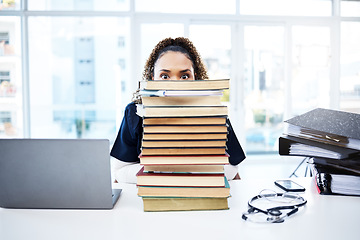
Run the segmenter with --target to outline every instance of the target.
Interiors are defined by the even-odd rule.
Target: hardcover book
[[[140,90],[139,93],[141,96],[152,97],[172,97],[179,96],[183,97],[190,96],[222,96],[223,94],[223,90]]]
[[[227,139],[227,132],[223,133],[144,133],[143,136],[143,140],[198,140],[202,139],[206,140],[217,139]]]
[[[221,79],[219,80],[146,80],[140,81],[140,89],[151,90],[209,90],[228,89],[229,87],[229,79]]]
[[[221,198],[230,197],[230,185],[225,177],[225,187],[169,187],[147,186],[138,186],[138,195],[142,197],[197,197],[197,198],[201,197],[205,197],[209,198],[210,197]]]
[[[183,148],[188,147],[225,147],[226,145],[226,140],[185,140],[181,141],[175,140],[168,140],[164,141],[160,140],[143,140],[142,143],[142,147],[153,147],[157,148],[162,147],[175,147],[179,148],[179,147]]]
[[[142,96],[142,104],[145,106],[217,106],[222,105],[221,100],[221,96],[215,96],[196,96],[166,97],[150,97]]]
[[[168,118],[164,117],[160,118],[149,118],[147,117],[143,118],[143,124],[146,125],[225,125],[226,123],[226,118],[227,117],[224,116],[220,117],[172,117]]]
[[[161,198],[143,197],[144,211],[181,211],[204,210],[224,210],[229,209],[228,204],[227,198],[173,198],[167,197]]]
[[[155,148],[150,148],[142,147],[141,150],[141,154],[144,155],[224,155],[226,152],[226,147],[177,147],[179,148],[171,147],[167,148],[163,147]]]
[[[143,130],[144,133],[227,133],[227,125],[144,125]]]
[[[229,164],[229,156],[228,154],[218,155],[188,155],[180,156],[182,155],[174,156],[167,156],[161,155],[145,156],[141,154],[139,156],[140,160],[140,164],[145,165],[187,165],[210,164]]]
[[[227,106],[188,106],[184,107],[180,106],[178,107],[162,106],[156,106],[146,107],[141,104],[137,104],[137,115],[144,117],[190,117],[213,116],[228,116],[228,110]]]
[[[224,174],[224,165],[187,165],[181,164],[183,165],[144,165],[144,172],[166,173],[191,173],[202,174],[200,173],[207,174],[211,174],[215,173],[220,174]]]
[[[154,173],[145,173],[143,167],[137,174],[137,186],[169,186],[192,187],[224,187],[225,185],[224,174],[182,174],[176,174]]]

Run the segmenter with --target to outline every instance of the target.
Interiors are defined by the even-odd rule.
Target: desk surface
[[[114,188],[124,188],[120,198],[113,210],[41,210],[19,209],[0,209],[0,239],[8,240],[17,239],[147,239],[274,239],[335,239],[360,239],[360,197],[332,196],[319,195],[316,191],[311,178],[292,179],[306,187],[306,192],[301,195],[308,200],[307,205],[296,214],[289,218],[282,224],[263,224],[248,222],[241,219],[242,213],[247,210],[247,201],[265,188],[278,190],[270,179],[231,181],[231,197],[229,201],[230,210],[215,211],[157,212],[143,212],[142,199],[138,197],[135,185],[129,184],[125,185],[115,184]]]

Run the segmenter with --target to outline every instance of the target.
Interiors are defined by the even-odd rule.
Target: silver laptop
[[[0,139],[0,207],[9,208],[73,209],[112,209],[119,197],[121,189],[112,190],[111,177],[109,147],[109,141],[101,139]]]

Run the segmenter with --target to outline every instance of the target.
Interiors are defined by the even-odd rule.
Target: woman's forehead
[[[179,52],[169,51],[165,53],[156,61],[155,66],[157,68],[165,68],[163,67],[171,68],[175,67],[177,68],[181,66],[188,68],[193,68],[191,60],[190,60],[186,54]]]

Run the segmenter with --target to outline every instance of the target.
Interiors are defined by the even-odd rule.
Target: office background
[[[158,41],[166,37],[186,36],[193,41],[205,61],[211,78],[231,78],[231,88],[223,100],[229,105],[231,121],[240,141],[248,155],[254,153],[270,154],[277,152],[277,140],[283,130],[283,121],[317,107],[336,109],[360,113],[360,0],[223,0],[219,1],[197,0],[170,1],[162,0],[0,0],[0,138],[106,138],[113,142],[119,128],[125,106],[131,101],[132,93],[136,90],[147,56]]]

